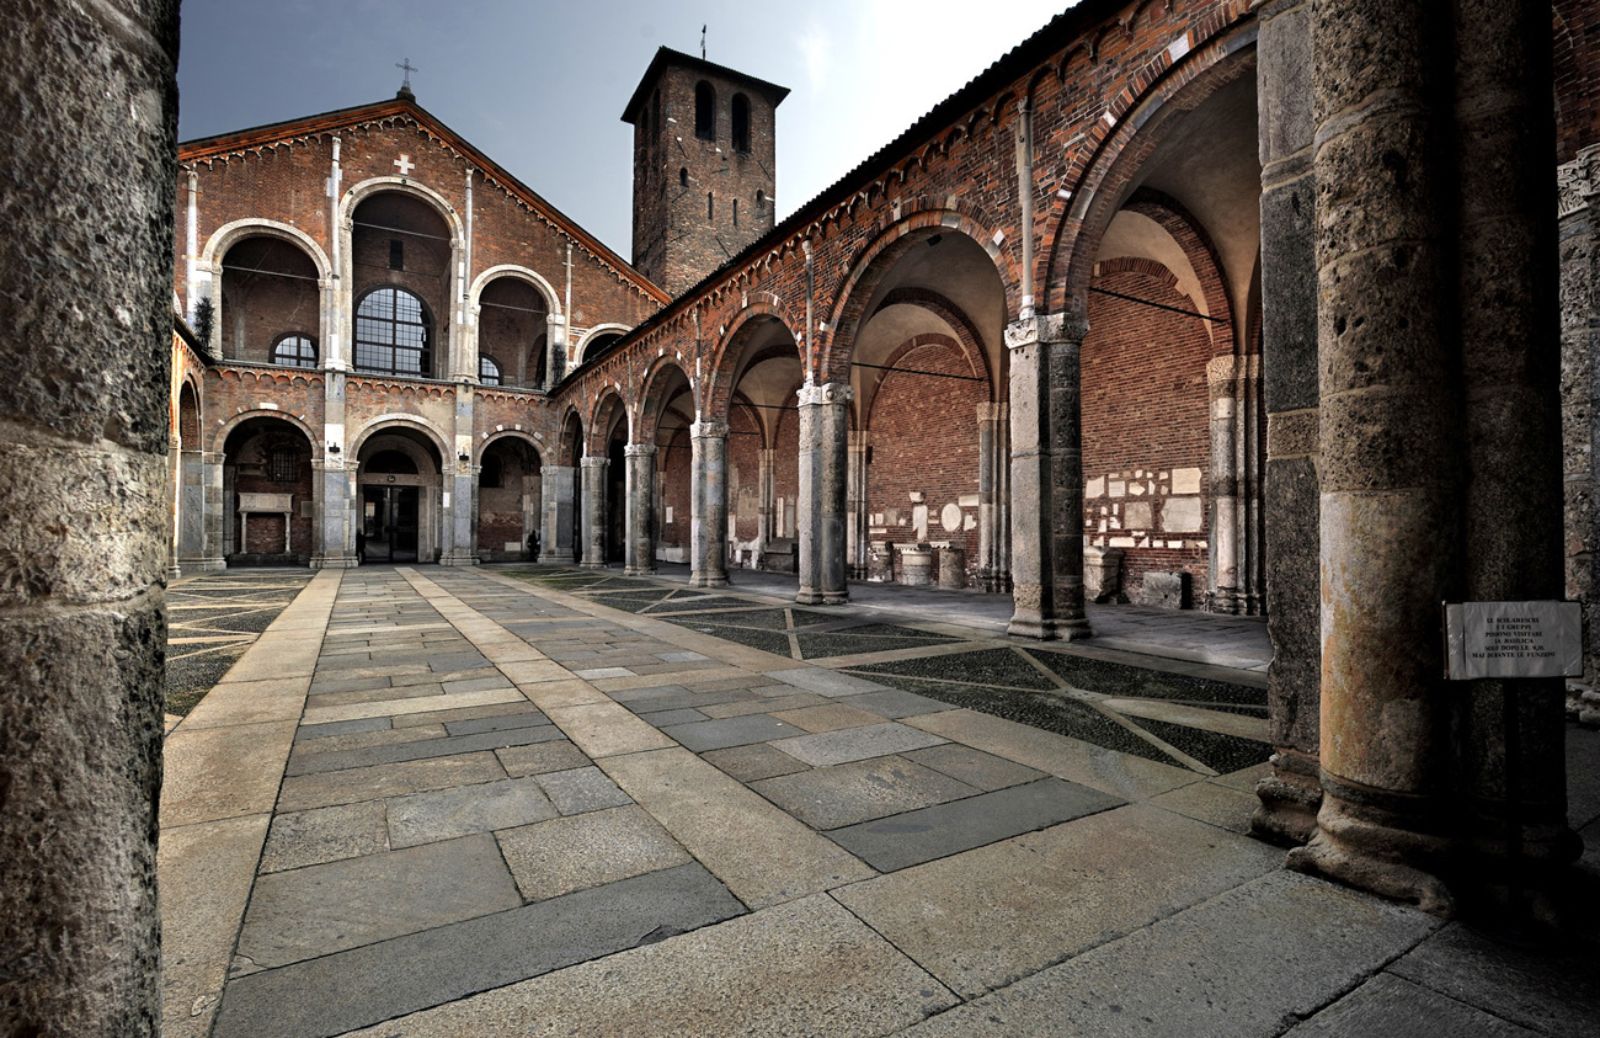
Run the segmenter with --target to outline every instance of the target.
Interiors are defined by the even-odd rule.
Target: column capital
[[[976,416],[979,421],[1007,421],[1009,410],[1007,403],[1000,403],[987,402],[976,405]]]
[[[1557,166],[1558,204],[1558,217],[1566,217],[1591,206],[1594,198],[1600,194],[1600,145],[1593,145],[1579,151],[1575,159]]]
[[[657,445],[652,443],[630,443],[624,446],[625,457],[652,457],[657,453],[658,449]]]
[[[1005,342],[1008,349],[1015,350],[1043,343],[1062,342],[1081,343],[1088,333],[1089,325],[1086,315],[1074,313],[1059,313],[1055,314],[1040,314],[1010,322],[1005,328]]]
[[[840,405],[850,402],[853,397],[853,391],[849,385],[835,382],[818,384],[810,381],[801,386],[797,393],[799,406]]]
[[[585,469],[602,468],[609,464],[609,459],[604,456],[591,456],[585,455],[580,460],[580,466]]]
[[[723,439],[728,435],[728,426],[726,422],[711,420],[696,420],[690,427],[691,439],[704,439],[708,438]]]
[[[564,472],[570,472],[574,466],[568,466],[547,464],[543,464],[540,468],[541,477],[549,475],[555,475]]]

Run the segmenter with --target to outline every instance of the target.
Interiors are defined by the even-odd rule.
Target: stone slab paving
[[[1073,1033],[1116,1032],[1126,1004],[1153,1034],[1183,1031],[1186,998],[1218,997],[1248,1033],[1277,1033],[1320,1012],[1371,1015],[1398,1003],[1381,988],[1352,1002],[1374,975],[1541,1034],[1569,1018],[1519,1018],[1445,989],[1474,959],[1404,911],[1281,871],[1282,852],[1242,836],[1259,765],[1227,774],[1177,755],[1171,764],[1023,724],[882,681],[717,636],[680,620],[708,607],[731,629],[738,614],[769,633],[864,628],[857,640],[909,641],[901,632],[793,607],[752,606],[736,592],[707,596],[601,571],[434,568],[402,567],[319,574],[169,740],[161,885],[168,918],[168,1034],[238,1036],[618,1034],[884,1034],[922,1025],[937,1033]],[[1327,954],[1302,960],[1311,976],[1271,987],[1250,979],[1245,953],[1208,953],[1203,942],[1239,939],[1248,951],[1303,919],[1334,932]],[[847,666],[994,651],[945,622],[928,645],[831,658]],[[1115,1004],[1093,992],[1165,955],[1181,999],[1138,990]],[[1059,673],[1031,655],[1007,651],[996,677],[1064,695]],[[1111,671],[1121,698],[1144,703],[1136,677]],[[1478,1001],[1517,1004],[1516,993],[1480,983]],[[1174,687],[1170,662],[1151,688]]]

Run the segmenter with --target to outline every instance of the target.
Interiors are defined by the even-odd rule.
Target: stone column
[[[727,508],[726,485],[726,440],[728,428],[725,422],[698,420],[691,425],[692,475],[691,504],[691,587],[722,587],[729,583],[726,571]]]
[[[846,546],[847,574],[850,579],[866,580],[869,568],[868,559],[870,541],[870,504],[867,491],[870,456],[870,430],[859,430],[848,433],[847,490],[847,542]]]
[[[1570,687],[1567,709],[1585,724],[1600,724],[1600,495],[1600,368],[1595,359],[1600,356],[1600,148],[1600,143],[1582,150],[1575,160],[1558,167],[1558,199],[1562,333],[1562,399],[1565,481],[1566,594],[1584,604],[1586,645],[1584,678]]]
[[[1079,353],[1088,323],[1080,316],[1057,314],[1023,318],[1008,325],[1005,336],[1010,356],[1012,563],[1014,614],[1007,631],[1014,635],[1042,639],[1077,639],[1091,635],[1084,605],[1082,572],[1083,523]]]
[[[575,469],[571,466],[543,465],[541,469],[541,491],[544,514],[544,524],[540,545],[540,563],[570,564],[575,561],[574,528],[573,517],[576,504],[574,498]]]
[[[848,404],[851,398],[850,386],[838,383],[806,384],[798,391],[799,443],[799,489],[797,507],[798,546],[797,557],[799,584],[796,601],[803,604],[842,604],[848,600],[846,577],[846,504]]]
[[[226,532],[226,513],[229,509],[225,484],[225,455],[221,452],[202,452],[202,471],[204,502],[204,560],[200,568],[205,571],[220,571],[226,568],[226,557],[231,551]]]
[[[1472,601],[1548,600],[1563,597],[1560,355],[1551,347],[1560,337],[1555,190],[1544,155],[1554,137],[1549,4],[1531,0],[1456,0],[1455,52],[1448,63],[1454,74],[1456,164],[1459,174],[1454,223],[1459,235],[1455,325],[1461,337],[1465,424],[1454,423],[1451,443],[1465,443],[1470,455],[1464,509],[1463,598]],[[1474,681],[1448,699],[1457,707],[1458,780],[1449,791],[1469,830],[1465,843],[1477,853],[1470,864],[1452,856],[1452,884],[1473,901],[1499,901],[1510,913],[1553,920],[1558,908],[1549,901],[1561,871],[1583,848],[1566,823],[1564,680]]]
[[[980,588],[989,593],[1004,593],[1009,583],[1003,533],[1001,500],[998,492],[1006,457],[1005,442],[1007,408],[1006,404],[985,403],[977,405],[977,423],[979,450],[978,561],[978,577]]]
[[[205,569],[206,495],[204,453],[197,449],[186,449],[181,452],[179,471],[179,506],[177,540],[179,566],[192,575]]]
[[[580,460],[582,513],[581,531],[584,538],[581,563],[584,568],[604,568],[606,564],[606,478],[609,461],[605,456],[585,456]]]
[[[655,474],[657,447],[652,443],[629,444],[625,447],[626,465],[626,558],[625,575],[641,575],[655,572],[653,504],[655,496]]]
[[[763,449],[758,452],[758,520],[754,567],[761,568],[764,555],[770,542],[774,537],[775,476],[776,450]]]
[[[1448,697],[1441,681],[1440,603],[1461,596],[1457,568],[1460,442],[1455,349],[1448,339],[1452,291],[1448,223],[1450,126],[1437,109],[1454,50],[1436,46],[1447,30],[1438,5],[1391,4],[1377,0],[1311,0],[1316,149],[1318,310],[1322,651],[1320,766],[1323,797],[1311,843],[1290,853],[1290,864],[1438,911],[1449,911],[1453,896],[1438,876],[1450,844]]]
[[[456,458],[447,460],[443,474],[444,479],[442,504],[444,512],[443,530],[444,538],[440,560],[443,565],[466,566],[478,564],[475,520],[476,466],[472,464],[474,416],[474,386],[469,382],[461,382],[455,388],[454,427],[453,444]],[[455,339],[456,349],[464,353],[471,352],[470,338],[463,327],[462,334]]]
[[[0,1027],[14,1035],[155,1036],[161,1031],[159,927],[156,892],[156,814],[161,778],[165,622],[164,581],[172,497],[167,454],[173,307],[177,4],[29,4],[14,9],[0,41],[0,107],[28,116],[5,124],[7,244],[0,268],[0,351],[6,372],[0,391],[0,509],[9,550],[0,553],[0,745],[0,834],[5,876],[0,886],[0,943],[9,961],[0,978]],[[84,386],[63,388],[63,371],[92,375]]]
[[[1207,364],[1207,380],[1210,411],[1210,521],[1209,586],[1205,594],[1206,611],[1231,614],[1242,612],[1240,553],[1242,538],[1242,518],[1239,505],[1237,377],[1242,360],[1232,355],[1213,357]]]
[[[1308,0],[1269,0],[1256,6],[1260,27],[1258,54],[1259,149],[1263,165],[1261,210],[1264,403],[1267,413],[1265,580],[1270,604],[1268,627],[1275,653],[1269,668],[1269,734],[1274,750],[1271,773],[1258,784],[1259,807],[1251,823],[1256,834],[1299,844],[1311,838],[1321,797],[1319,774],[1321,638],[1319,556],[1317,293],[1314,216],[1317,199],[1312,143],[1315,127],[1311,96],[1312,20]]]
[[[318,527],[317,550],[311,561],[312,568],[349,568],[358,564],[355,541],[358,525],[354,460],[346,461],[344,456],[345,436],[346,361],[335,349],[325,358],[328,368],[325,374],[325,452],[322,458],[313,460],[314,479],[320,483],[315,521]]]

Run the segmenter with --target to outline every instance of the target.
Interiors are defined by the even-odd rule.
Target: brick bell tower
[[[635,127],[633,199],[633,265],[676,297],[773,228],[775,201],[775,114],[788,89],[670,48],[660,47],[628,103],[622,118]]]

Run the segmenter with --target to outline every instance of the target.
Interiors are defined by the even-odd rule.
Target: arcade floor
[[[316,573],[167,736],[160,861],[167,1036],[742,1035],[1553,1035],[1589,1033],[1600,1018],[1600,955],[1595,948],[1510,947],[1471,929],[1282,869],[1283,851],[1246,836],[1254,783],[1266,759],[1264,634],[1258,621],[1141,611],[1094,617],[1102,637],[1069,647],[1016,644],[983,621],[981,595],[930,601],[870,588],[847,608],[803,609],[755,581],[699,593],[671,572],[650,580],[570,567],[397,567]],[[1573,730],[1573,823],[1593,839],[1600,814],[1600,734]],[[239,576],[219,573],[177,585],[194,598]]]

